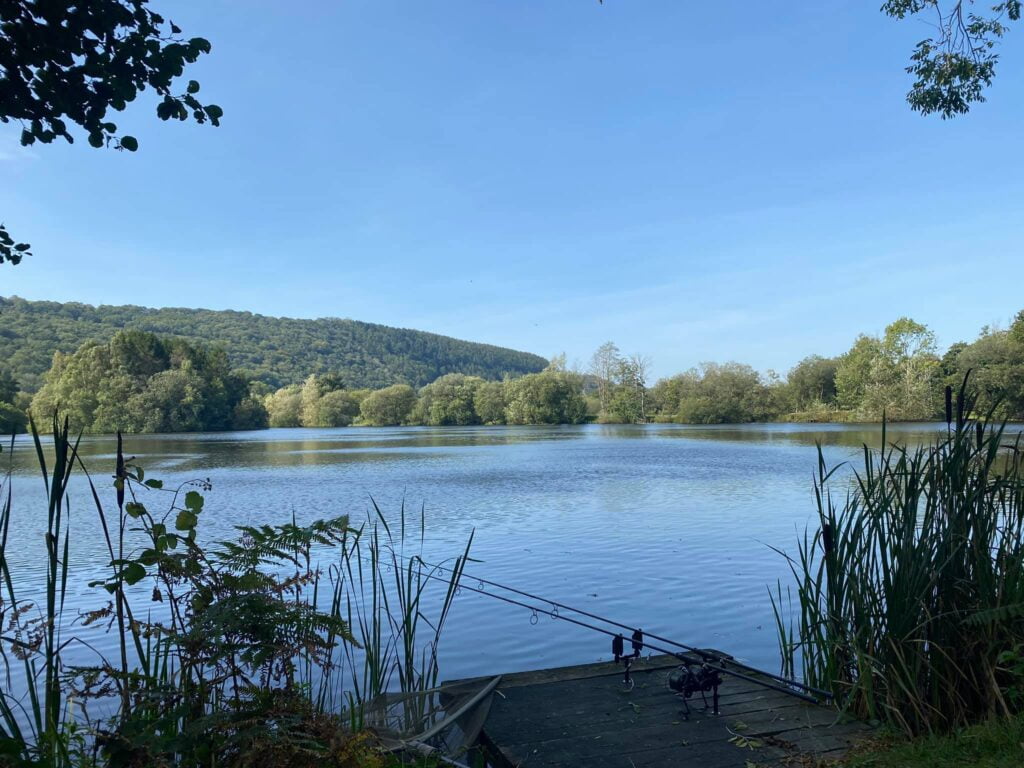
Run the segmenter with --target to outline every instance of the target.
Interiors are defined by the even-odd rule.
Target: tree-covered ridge
[[[537,355],[418,331],[336,318],[305,319],[277,318],[246,312],[175,308],[156,309],[134,306],[97,306],[0,297],[0,358],[25,392],[39,389],[57,351],[72,355],[85,341],[107,342],[121,329],[141,330],[164,336],[176,336],[191,342],[224,346],[231,366],[251,379],[276,387],[302,383],[311,373],[340,373],[348,387],[379,388],[402,382],[418,388],[448,373],[456,372],[492,379],[541,371],[548,362]]]

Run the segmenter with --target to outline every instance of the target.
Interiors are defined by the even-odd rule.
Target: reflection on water
[[[772,669],[778,665],[773,620],[766,587],[787,576],[783,561],[769,546],[790,548],[814,512],[812,481],[819,444],[831,464],[858,458],[862,444],[880,446],[883,434],[878,426],[801,424],[697,427],[676,425],[275,430],[239,433],[127,437],[124,450],[169,487],[195,477],[213,480],[200,527],[208,538],[229,537],[236,525],[348,514],[365,520],[372,499],[392,516],[404,505],[425,512],[428,522],[427,555],[438,558],[456,554],[475,530],[473,573],[609,616],[691,644],[715,646]],[[466,591],[458,598],[442,650],[443,676],[457,677],[589,661],[609,656],[606,639],[562,622],[545,620],[533,627],[526,612]],[[36,473],[30,440],[18,439],[12,461],[15,517],[9,554],[22,590],[39,583],[45,512],[43,485]],[[72,594],[76,607],[94,607],[101,598],[84,585],[100,576],[107,557],[84,482],[79,477],[72,485]],[[112,437],[83,439],[81,452],[111,506]],[[926,424],[890,426],[886,439],[911,444],[935,439],[946,426]],[[158,507],[162,497],[155,494],[146,502]]]

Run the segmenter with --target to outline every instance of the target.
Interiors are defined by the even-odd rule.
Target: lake
[[[720,648],[758,666],[778,670],[778,652],[768,588],[788,577],[785,561],[771,547],[791,550],[815,513],[812,485],[819,443],[830,465],[859,459],[862,444],[881,445],[881,427],[776,424],[704,427],[671,425],[530,427],[282,429],[240,433],[130,436],[124,450],[169,487],[194,477],[211,479],[201,526],[205,537],[229,537],[234,525],[347,515],[365,521],[372,497],[390,519],[397,519],[402,503],[418,517],[421,507],[428,519],[424,556],[437,559],[459,555],[472,531],[475,535],[469,574],[510,585],[694,645]],[[534,624],[528,611],[464,590],[456,600],[441,650],[442,678],[454,678],[608,659],[611,642],[604,636],[543,616]],[[45,504],[29,439],[18,438],[13,455],[14,515],[9,556],[22,590],[42,581]],[[80,480],[72,487],[74,607],[92,607],[103,599],[86,582],[106,575],[107,556],[85,487]],[[80,449],[111,509],[114,438],[90,436]],[[890,426],[887,438],[910,444],[935,438],[946,425]]]

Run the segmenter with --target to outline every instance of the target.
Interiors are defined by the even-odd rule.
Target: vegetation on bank
[[[859,718],[882,721],[908,735],[945,734],[989,718],[1008,718],[1024,712],[1024,443],[1019,435],[1010,438],[1001,427],[968,422],[972,406],[961,391],[954,410],[951,391],[948,395],[950,434],[934,444],[913,449],[884,443],[877,451],[865,447],[863,463],[852,481],[837,482],[821,456],[816,484],[819,523],[814,533],[808,531],[789,560],[796,583],[793,594],[778,587],[773,596],[785,672],[833,692],[839,704]]]
[[[895,736],[862,746],[841,763],[846,768],[972,768],[1019,768],[1024,762],[1024,716],[1019,715],[1008,719],[993,719],[943,735],[932,735],[909,741],[903,738]]]
[[[304,768],[328,764],[346,768],[441,765],[429,742],[442,711],[438,699],[438,645],[469,547],[443,573],[418,558],[423,532],[403,512],[392,528],[382,514],[356,528],[347,518],[238,527],[236,539],[208,543],[200,534],[207,480],[167,488],[125,459],[118,436],[113,488],[96,487],[80,459],[67,421],[54,423],[50,450],[35,436],[34,447],[46,487],[45,532],[37,541],[26,540],[25,526],[11,525],[17,503],[9,474],[0,478],[0,661],[5,677],[0,689],[0,766],[61,768],[207,766],[230,768]],[[96,604],[88,605],[70,565],[82,525],[100,529],[109,559],[106,576],[89,584]],[[42,583],[31,583],[12,563],[8,553],[37,547],[43,558]],[[93,510],[76,503],[73,519],[68,489],[72,474],[83,474]],[[114,651],[103,655],[94,641],[105,632],[114,635]]]
[[[969,370],[977,393],[977,410],[999,419],[1024,420],[1024,310],[1006,330],[985,327],[972,343],[955,343],[940,357],[932,331],[908,318],[901,318],[887,326],[882,336],[860,335],[847,353],[831,359],[812,354],[798,363],[783,380],[772,372],[762,375],[747,365],[710,363],[656,383],[649,394],[656,420],[692,423],[735,423],[778,420],[835,422],[936,420],[942,418],[944,406],[943,395],[946,386],[958,387]]]
[[[1022,311],[1007,330],[986,328],[973,343],[955,343],[940,357],[931,330],[905,317],[894,322],[879,337],[860,335],[846,353],[834,359],[811,355],[792,368],[784,379],[739,363],[708,363],[651,384],[648,379],[649,362],[640,356],[625,356],[611,341],[599,347],[585,372],[570,369],[562,355],[535,372],[515,374],[490,368],[490,377],[454,370],[418,386],[396,373],[402,366],[387,367],[393,382],[377,389],[358,385],[349,368],[309,374],[276,389],[244,369],[232,367],[232,353],[174,336],[162,337],[136,330],[117,331],[106,341],[88,341],[71,354],[57,353],[34,396],[11,370],[0,369],[0,431],[24,431],[29,409],[43,422],[56,406],[71,417],[72,426],[90,432],[163,432],[282,427],[338,427],[342,426],[546,424],[666,422],[716,424],[775,421],[826,422],[909,421],[941,418],[944,386],[958,386],[969,370],[978,390],[978,410],[1003,419],[1024,419],[1024,315]],[[449,367],[449,361],[437,360],[439,368]]]

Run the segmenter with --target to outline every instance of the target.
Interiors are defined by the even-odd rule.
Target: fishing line
[[[527,603],[467,585],[461,584],[463,589],[499,600],[531,611],[531,624],[535,615],[542,614],[615,638],[621,637],[621,633],[607,629]],[[776,690],[814,704],[820,704],[819,700],[813,696],[782,685],[777,685],[719,665],[705,659],[702,664],[715,671],[771,689]],[[676,658],[685,661],[680,653],[649,643],[645,638],[642,642],[642,646]],[[450,585],[450,580],[429,572],[422,575],[428,578]],[[542,602],[553,605],[550,601],[542,600]],[[705,654],[705,656],[714,657],[714,654]],[[760,674],[759,670],[750,669]],[[566,606],[566,610],[574,610]],[[785,681],[788,686],[791,681]],[[403,558],[411,560],[415,558]]]
[[[645,636],[694,654],[717,665],[729,665],[747,672],[764,676],[781,683],[807,691],[827,699],[833,698],[833,694],[828,691],[724,657],[653,633],[644,632]],[[459,583],[465,578],[475,581],[482,585],[487,585],[553,606],[554,612],[546,612],[554,618],[572,620],[558,614],[558,608],[631,632],[635,627],[587,611],[509,586],[466,574],[463,570]],[[427,568],[455,573],[454,569],[441,565],[429,563],[418,557],[413,558],[396,554],[396,556],[409,561],[418,560]],[[474,591],[501,599],[499,595],[480,589]],[[670,655],[677,655],[675,651],[666,651],[654,648]],[[618,634],[600,630],[608,634]],[[645,641],[645,645],[654,647]]]

